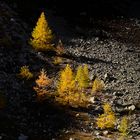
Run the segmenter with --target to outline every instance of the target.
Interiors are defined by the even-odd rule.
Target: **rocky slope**
[[[106,139],[106,134],[98,129],[94,126],[95,120],[97,116],[97,112],[102,112],[102,109],[99,103],[95,103],[90,110],[81,110],[75,109],[66,110],[51,103],[43,103],[41,104],[37,103],[35,97],[36,93],[33,91],[34,81],[25,81],[20,79],[17,75],[21,66],[28,65],[31,70],[34,74],[36,78],[41,68],[45,68],[50,76],[53,77],[58,71],[60,67],[56,67],[50,62],[51,58],[48,58],[45,54],[34,52],[28,44],[31,29],[30,26],[25,23],[21,20],[21,17],[4,3],[0,1],[0,57],[1,55],[0,64],[0,90],[1,98],[5,102],[5,107],[1,107],[0,114],[0,138],[8,140],[24,140],[29,139],[33,140],[60,139],[69,139],[71,140],[76,139],[85,140],[97,138],[102,139]],[[105,20],[93,19],[91,21],[92,27],[89,28],[78,25],[69,26],[62,18],[49,14],[48,16],[57,35],[62,39],[68,58],[65,56],[62,68],[68,61],[74,69],[77,65],[87,63],[89,68],[91,77],[92,78],[95,74],[105,81],[106,86],[103,101],[111,103],[116,114],[120,119],[123,114],[129,115],[131,121],[130,124],[130,139],[139,140],[140,138],[140,112],[139,114],[140,106],[140,47],[139,45],[140,41],[139,37],[140,33],[140,25],[138,24],[138,20],[132,20],[120,18],[113,20],[103,19]],[[110,134],[112,132],[106,132]],[[114,140],[115,137],[111,138]]]

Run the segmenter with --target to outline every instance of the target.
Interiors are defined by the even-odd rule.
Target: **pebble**
[[[15,22],[15,19],[13,18],[11,18],[10,21]]]
[[[117,91],[113,92],[113,95],[116,96],[123,96],[123,92],[115,92]]]
[[[69,138],[69,140],[76,140],[73,138]]]
[[[19,135],[18,140],[27,140],[28,138],[28,136],[23,135],[25,134],[20,134],[20,137]]]
[[[136,104],[136,108],[139,109],[140,109],[140,104],[139,100]]]
[[[80,114],[78,113],[74,116],[78,117]]]
[[[93,103],[94,105],[95,101],[95,97],[91,97],[89,100],[89,102]]]
[[[96,36],[95,41],[98,41],[100,39],[97,37]]]
[[[108,133],[108,131],[106,130],[102,132],[104,133],[103,134],[106,136]]]
[[[100,132],[96,131],[94,132],[96,136],[99,136],[100,134]]]
[[[135,108],[135,105],[132,105],[128,107],[128,110],[132,110],[131,111],[135,110],[136,106]]]

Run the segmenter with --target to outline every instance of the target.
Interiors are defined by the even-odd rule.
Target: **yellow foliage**
[[[72,91],[73,92],[67,92],[67,94],[64,94],[63,97],[61,96],[56,97],[56,101],[57,101],[62,104],[65,105],[69,105],[73,107],[80,107],[78,106],[82,107],[86,107],[88,104],[88,97],[85,93],[81,93]]]
[[[60,77],[57,89],[59,90],[57,91],[61,94],[65,92],[73,90],[74,86],[74,78],[72,70],[68,64],[67,64],[64,70],[60,72]]]
[[[30,44],[32,45],[34,49],[39,50],[45,50],[52,49],[53,47],[52,43],[51,43],[53,39],[53,37],[51,29],[49,28],[47,20],[46,20],[44,12],[42,12],[40,18],[38,19],[36,27],[33,29],[32,35],[32,39],[30,40]]]
[[[102,91],[105,87],[105,85],[103,81],[97,78],[96,78],[93,83],[92,90],[93,93],[96,92]]]
[[[111,104],[106,103],[103,105],[104,113],[106,114],[113,113],[112,109],[110,105]]]
[[[75,107],[81,106],[82,107],[86,107],[88,105],[88,101],[89,97],[88,95],[82,92],[77,88],[73,72],[72,71],[72,70],[68,64],[62,72],[61,70],[60,77],[58,85],[58,97],[57,95],[56,100],[60,103],[64,105],[69,105]]]
[[[60,57],[54,57],[53,62],[55,65],[59,65],[58,64],[62,63],[63,59]]]
[[[78,88],[81,88],[79,89],[83,88],[87,88],[89,85],[89,74],[87,65],[84,65],[84,67],[80,66],[78,66],[76,75],[75,80],[77,82]]]
[[[98,127],[102,129],[109,128],[114,128],[116,122],[116,118],[114,113],[111,108],[111,106],[107,106],[110,104],[106,104],[103,106],[104,110],[104,114],[100,115],[97,119],[97,123],[96,121]]]
[[[44,69],[43,68],[40,72],[40,74],[38,78],[35,82],[36,82],[36,87],[35,85],[34,89],[37,93],[37,96],[38,100],[45,100],[46,97],[44,96],[48,95],[49,91],[46,89],[51,85],[52,81],[52,80],[48,78]]]
[[[77,83],[78,81],[78,85],[81,78],[81,74],[82,76],[83,72],[82,66],[78,66],[76,75],[75,80]]]
[[[121,121],[120,124],[119,130],[123,136],[127,136],[128,124],[128,120],[126,116],[124,116]]]
[[[121,135],[117,140],[131,140],[129,139],[127,138],[129,137],[126,138],[125,136]]]
[[[48,78],[44,69],[43,68],[40,72],[39,78],[36,80],[36,83],[38,87],[44,88],[50,85],[52,81],[52,80]]]
[[[33,74],[31,73],[28,67],[29,66],[22,66],[20,69],[20,71],[19,75],[21,78],[29,80],[29,79],[33,78]]]
[[[56,47],[56,52],[59,56],[60,55],[64,54],[64,49],[63,44],[61,40],[59,40],[58,45]]]
[[[89,75],[88,66],[85,64],[83,68],[83,71],[85,76],[88,81],[89,81]]]

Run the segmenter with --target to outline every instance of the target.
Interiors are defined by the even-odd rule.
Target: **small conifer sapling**
[[[60,77],[58,85],[57,89],[58,87],[58,92],[61,94],[68,91],[72,90],[74,85],[74,78],[72,70],[70,66],[70,65],[67,64],[65,68],[65,69],[60,72]]]
[[[21,78],[29,80],[29,79],[33,78],[33,75],[30,71],[28,66],[22,66],[20,69],[19,77],[21,77]]]
[[[87,65],[84,65],[84,67],[80,66],[78,66],[76,75],[75,80],[77,84],[78,88],[82,89],[83,88],[87,88],[89,85],[89,76],[88,69]]]
[[[111,106],[107,103],[103,105],[104,113],[98,116],[100,117],[97,118],[97,122],[96,123],[98,127],[102,129],[109,128],[114,128],[116,122],[116,118],[114,113],[111,108]]]
[[[50,96],[49,95],[48,92],[49,94],[49,90],[48,90],[52,82],[52,80],[48,78],[46,73],[44,69],[43,68],[40,72],[40,74],[38,78],[35,82],[36,82],[36,87],[35,85],[34,89],[37,93],[37,99],[40,101],[47,99],[45,98]]]

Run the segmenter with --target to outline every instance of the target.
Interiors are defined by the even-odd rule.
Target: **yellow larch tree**
[[[36,26],[33,30],[32,34],[32,38],[30,39],[30,43],[33,47],[35,50],[39,50],[43,51],[45,50],[52,49],[53,47],[52,43],[53,37],[52,30],[50,29],[44,13],[45,12],[42,12],[37,22]]]
[[[111,104],[106,103],[103,105],[104,113],[98,116],[100,117],[97,118],[97,122],[96,123],[98,127],[102,129],[109,128],[114,128],[116,123],[116,119],[115,114],[112,109],[110,105]]]
[[[40,74],[37,80],[36,81],[37,86],[42,88],[46,88],[45,87],[50,85],[52,81],[52,80],[48,78],[46,73],[44,69],[43,68],[40,72]]]
[[[88,66],[85,64],[83,68],[84,75],[85,79],[86,87],[90,86],[89,85],[89,79],[90,81],[89,77],[89,73]]]
[[[62,104],[65,105],[69,105],[73,107],[80,107],[78,106],[86,107],[88,102],[88,97],[89,99],[88,95],[83,92],[80,91],[76,85],[75,77],[71,68],[70,65],[67,64],[64,70],[61,71],[60,76],[60,77],[58,85],[58,96],[56,97],[56,101],[57,101]]]
[[[20,73],[18,75],[19,77],[24,79],[28,80],[34,77],[33,76],[33,75],[30,71],[28,66],[22,66],[20,69]]]
[[[119,130],[123,136],[127,136],[128,124],[128,120],[127,116],[124,116],[121,121],[120,123]]]
[[[65,68],[65,69],[60,72],[60,77],[58,85],[57,89],[58,87],[58,92],[61,94],[65,92],[71,91],[74,85],[74,77],[73,72],[70,66],[70,65],[67,64]]]
[[[92,93],[100,92],[100,91],[104,90],[105,86],[104,81],[97,78],[93,81],[92,89]]]
[[[78,66],[76,75],[75,80],[77,84],[78,88],[82,89],[83,88],[87,88],[89,84],[89,78],[88,69],[87,65],[84,65],[84,67],[80,66]]]
[[[47,99],[45,98],[49,96],[49,90],[48,90],[52,82],[52,79],[49,79],[44,69],[43,68],[40,72],[40,74],[38,78],[35,82],[36,82],[36,87],[35,85],[34,89],[37,93],[37,99],[40,101]]]
[[[65,52],[64,46],[61,40],[59,40],[55,50],[58,55],[63,55]]]

